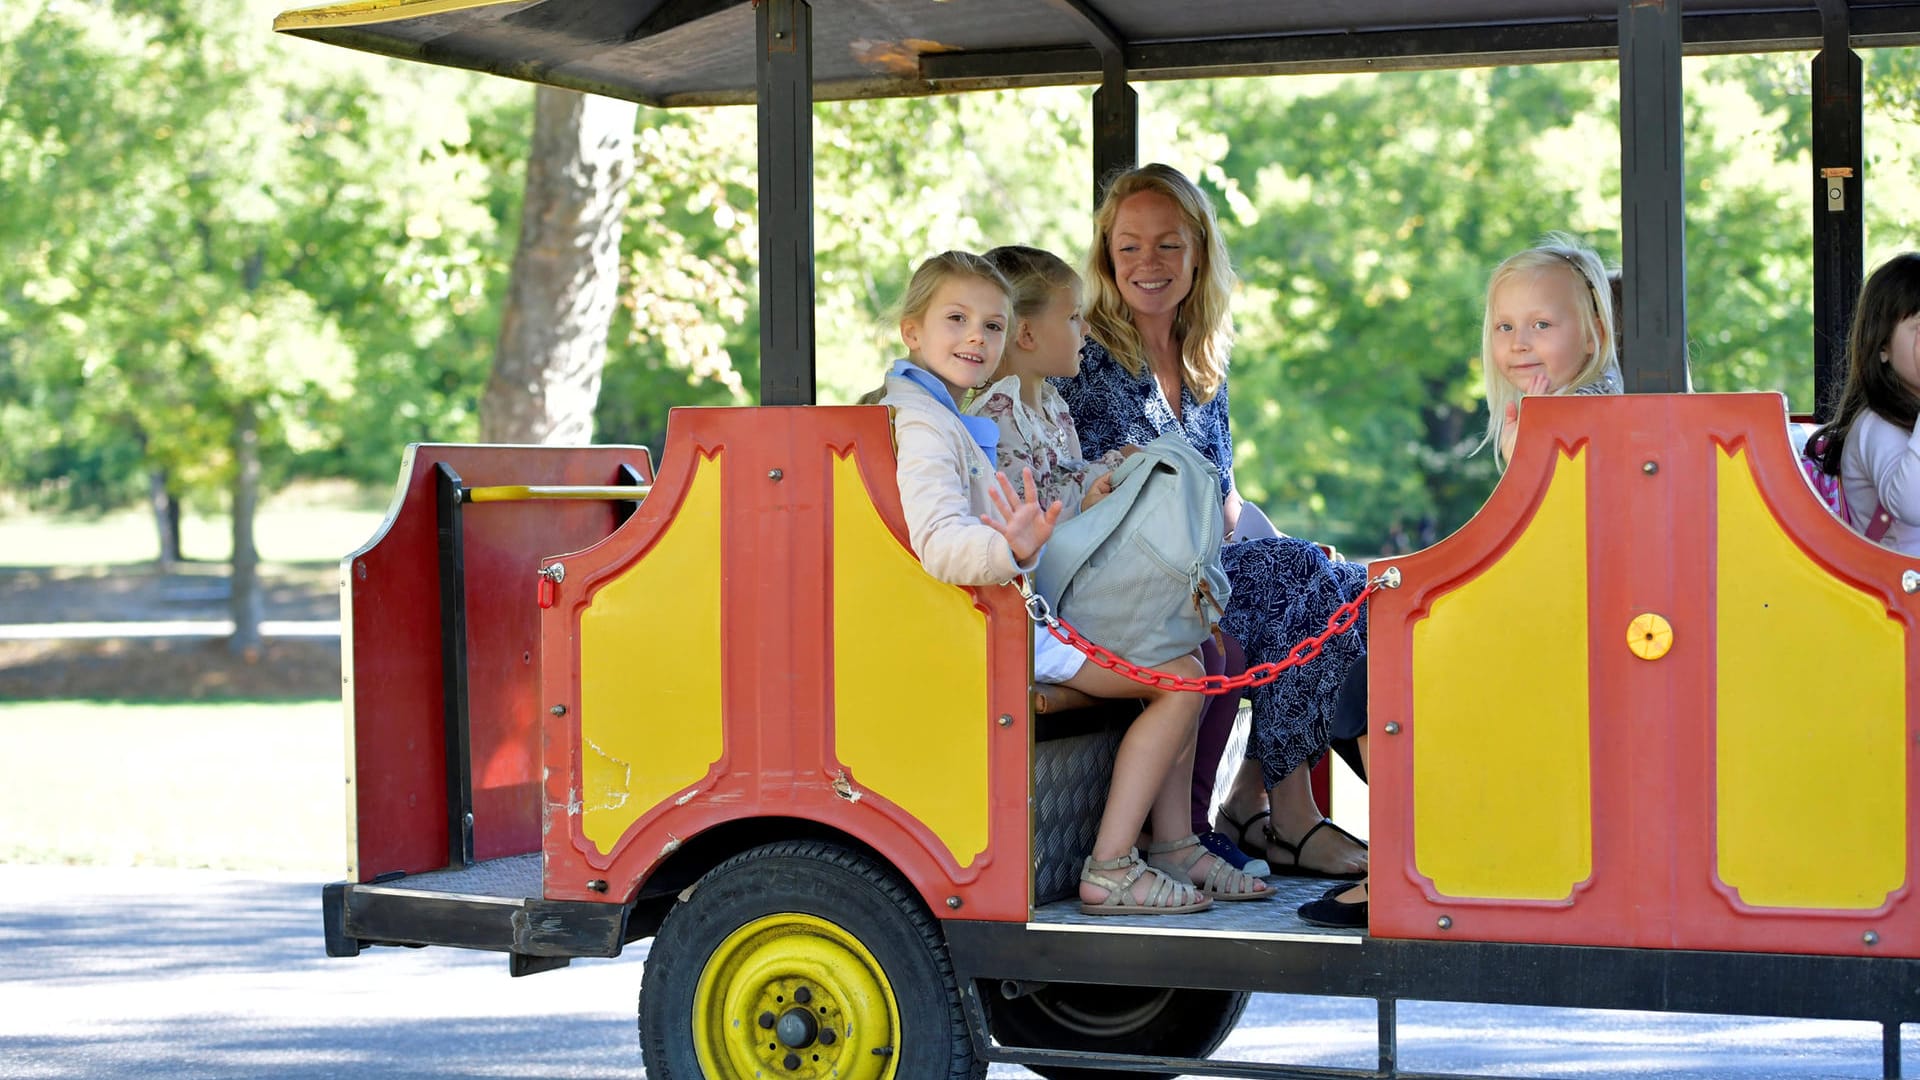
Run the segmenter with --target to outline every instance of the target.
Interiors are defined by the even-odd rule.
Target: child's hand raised
[[[1024,496],[1018,494],[1004,472],[997,473],[998,487],[989,487],[989,497],[1004,521],[997,520],[991,515],[981,515],[982,522],[993,528],[1007,539],[1016,562],[1023,565],[1031,561],[1050,536],[1064,506],[1057,500],[1044,510],[1039,506],[1036,495],[1036,486],[1031,468],[1022,468]]]
[[[1500,440],[1500,452],[1503,460],[1511,461],[1517,434],[1520,407],[1518,402],[1510,402],[1506,405]],[[1525,391],[1527,395],[1544,395],[1551,392],[1551,382],[1545,372],[1536,372],[1530,379]]]
[[[1113,478],[1111,473],[1106,473],[1099,477],[1090,484],[1084,496],[1080,507],[1083,511],[1093,506],[1112,492],[1113,488]]]

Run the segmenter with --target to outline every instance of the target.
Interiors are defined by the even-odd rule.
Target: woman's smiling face
[[[1191,292],[1196,274],[1194,239],[1177,204],[1170,197],[1155,191],[1142,191],[1128,197],[1119,205],[1108,241],[1108,251],[1120,295],[1135,315],[1172,315]]]

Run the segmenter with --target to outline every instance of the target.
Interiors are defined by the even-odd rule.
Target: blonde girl
[[[992,420],[999,426],[998,463],[1003,470],[1033,469],[1042,502],[1061,501],[1064,519],[1094,504],[1111,490],[1111,470],[1123,460],[1120,451],[1110,451],[1095,462],[1085,461],[1067,404],[1048,380],[1076,375],[1084,333],[1080,279],[1070,266],[1052,253],[1032,247],[1002,245],[984,256],[1006,277],[1013,292],[1014,327],[1001,362],[987,386],[975,392],[967,408],[969,414]]]
[[[1022,469],[1023,494],[993,464],[999,431],[992,421],[961,415],[957,404],[998,367],[1014,320],[1013,288],[990,262],[973,253],[950,251],[929,259],[915,271],[902,304],[900,332],[909,354],[888,371],[882,403],[893,408],[898,483],[911,546],[931,575],[956,585],[999,585],[1032,568],[1062,511],[1061,503],[1040,504],[1032,469]],[[1093,914],[1175,914],[1205,910],[1212,900],[1198,888],[1147,866],[1132,845],[1151,816],[1155,839],[1185,834],[1185,775],[1179,772],[1183,749],[1190,753],[1201,698],[1196,695],[1146,690],[1103,668],[1076,664],[1060,681],[1095,696],[1147,697],[1147,705],[1122,739],[1093,853],[1083,867],[1080,886],[1082,909]],[[1189,656],[1169,660],[1163,668],[1194,677],[1203,673],[1199,661]],[[1036,649],[1061,645],[1043,633],[1036,636]],[[1037,669],[1050,662],[1037,654]]]
[[[1503,469],[1511,459],[1523,395],[1615,395],[1622,392],[1608,273],[1598,254],[1557,232],[1500,263],[1490,277],[1483,325],[1482,368],[1490,422],[1483,446],[1494,446],[1496,464]]]

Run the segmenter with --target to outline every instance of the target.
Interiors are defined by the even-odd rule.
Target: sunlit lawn
[[[127,866],[151,865],[344,872],[345,800],[344,727],[338,701],[280,703],[118,705],[74,702],[0,703],[0,862],[64,862]]]
[[[261,558],[267,562],[336,561],[372,537],[384,514],[385,491],[363,491],[336,484],[304,484],[267,496],[255,521],[255,535]],[[101,515],[63,515],[17,512],[0,515],[0,567],[86,566],[150,562],[158,557],[158,542],[151,514],[145,508],[132,508]],[[225,515],[189,512],[182,519],[182,549],[188,560],[222,563],[231,557],[231,522]]]

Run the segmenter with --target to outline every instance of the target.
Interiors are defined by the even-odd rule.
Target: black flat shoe
[[[1339,902],[1334,898],[1340,893],[1350,890],[1353,886],[1341,886],[1330,890],[1320,898],[1303,904],[1298,909],[1298,914],[1302,921],[1313,926],[1342,929],[1366,929],[1368,924],[1368,902],[1364,900],[1350,903]]]

